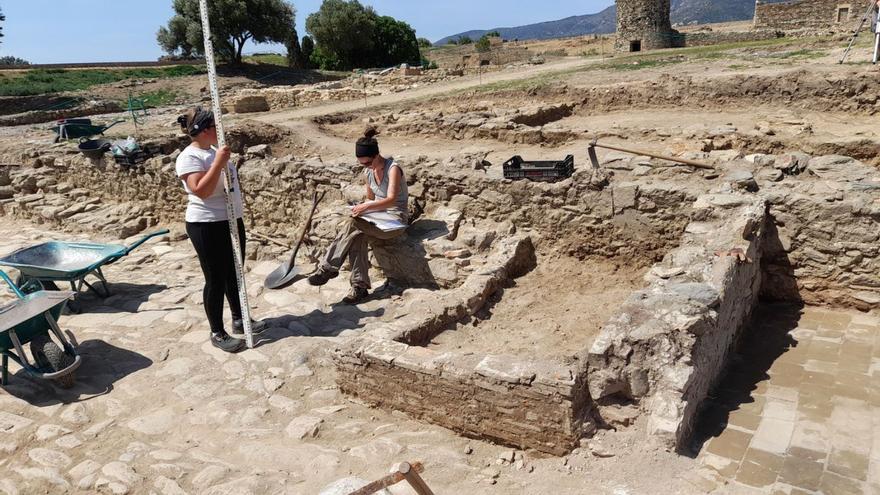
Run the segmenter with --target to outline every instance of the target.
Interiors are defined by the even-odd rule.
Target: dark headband
[[[209,111],[206,111],[200,107],[197,107],[190,123],[185,115],[178,118],[178,122],[181,126],[191,137],[195,137],[200,133],[214,124],[214,119],[213,112]]]
[[[378,143],[374,142],[369,144],[360,143],[356,143],[356,148],[355,153],[357,158],[364,157],[371,157],[375,156],[379,154],[379,148]]]

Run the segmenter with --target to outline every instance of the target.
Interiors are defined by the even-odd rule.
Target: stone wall
[[[703,32],[687,33],[685,36],[685,46],[704,46],[721,44],[726,43],[736,43],[774,39],[784,37],[784,33],[780,31],[767,29],[731,32]]]
[[[755,28],[762,29],[793,30],[834,28],[841,30],[851,29],[861,18],[868,4],[860,1],[810,0],[792,0],[784,2],[772,3],[764,2],[759,0],[756,5],[755,18]],[[838,20],[838,15],[841,8],[848,8],[848,15]]]
[[[462,286],[431,302],[431,296],[422,304],[423,310],[397,320],[388,326],[342,346],[335,351],[334,359],[337,369],[337,382],[341,390],[372,405],[405,412],[415,418],[443,426],[468,436],[559,455],[571,452],[581,437],[595,431],[594,408],[582,376],[576,376],[571,366],[519,356],[479,355],[467,352],[439,352],[420,346],[442,331],[446,325],[474,313],[484,305],[488,297],[513,278],[532,268],[535,262],[532,244],[528,237],[514,236],[500,241],[484,268],[467,279]]]
[[[617,35],[615,41],[615,50],[624,52],[668,48],[679,46],[683,43],[684,36],[671,28],[670,13],[670,0],[617,0]],[[632,43],[639,42],[639,50],[634,49]]]
[[[587,379],[591,396],[598,401],[637,400],[648,417],[649,432],[665,439],[668,444],[681,448],[687,444],[703,401],[722,373],[729,353],[734,347],[758,300],[761,277],[760,264],[766,206],[763,200],[751,194],[711,194],[698,198],[695,205],[694,221],[688,225],[680,247],[667,254],[663,261],[654,266],[648,276],[650,284],[646,289],[635,292],[605,326],[582,361],[588,363]]]

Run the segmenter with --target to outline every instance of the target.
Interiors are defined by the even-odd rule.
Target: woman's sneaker
[[[212,331],[211,338],[211,342],[213,346],[230,353],[235,353],[240,351],[245,348],[246,344],[243,340],[232,337],[225,332],[217,333]]]
[[[334,271],[322,269],[320,269],[308,277],[308,283],[313,286],[321,286],[326,284],[329,280],[338,277],[338,271]]]
[[[251,320],[251,327],[253,335],[259,335],[267,328],[267,324],[263,321]],[[234,319],[232,323],[232,334],[244,334],[244,330],[243,321],[239,319]]]
[[[342,302],[351,305],[358,304],[364,301],[369,298],[369,293],[367,289],[360,287],[352,287],[349,293],[343,298]]]

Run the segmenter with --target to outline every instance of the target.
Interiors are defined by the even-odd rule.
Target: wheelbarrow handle
[[[11,279],[3,270],[0,270],[0,277],[7,283],[18,298],[23,299],[24,295],[14,282]]]
[[[165,235],[169,233],[169,229],[163,229],[144,236],[140,239],[136,241],[132,244],[126,247],[122,255],[123,256],[128,254],[135,249],[148,240],[154,237]]]

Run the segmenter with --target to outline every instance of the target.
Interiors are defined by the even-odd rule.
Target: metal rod
[[[359,489],[348,495],[371,495],[380,490],[387,488],[407,479],[406,474],[409,473],[417,474],[424,470],[423,466],[419,461],[412,464],[406,463],[401,463],[393,468],[390,474]],[[414,487],[413,488],[421,495],[423,494]],[[429,488],[428,493],[432,495]]]
[[[239,231],[234,206],[234,188],[232,168],[232,164],[228,163],[223,174],[226,194],[226,205],[236,273],[242,312],[242,319],[246,342],[248,348],[254,348],[253,335],[244,270],[244,263],[239,236]],[[224,126],[223,125],[215,60],[209,20],[207,0],[200,0],[200,10],[204,40],[204,51],[206,60],[212,104],[219,147],[226,145]]]
[[[861,20],[858,26],[854,31],[853,35],[850,41],[839,62],[839,64],[843,64],[850,53],[858,37],[861,30],[870,17],[875,6],[875,0],[871,0],[869,3],[868,8]]]
[[[628,153],[636,155],[645,156],[684,164],[703,169],[714,170],[713,166],[704,163],[691,160],[667,156],[644,151],[600,144],[595,140],[589,145],[596,147],[617,151]]]

